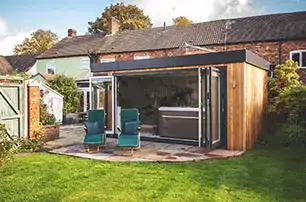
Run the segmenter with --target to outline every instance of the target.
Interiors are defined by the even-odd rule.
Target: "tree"
[[[188,25],[194,23],[186,17],[184,16],[178,16],[180,17],[175,17],[177,18],[173,19],[173,24],[176,25]]]
[[[103,13],[101,13],[101,17],[99,17],[93,22],[88,22],[89,27],[88,29],[89,33],[98,33],[103,32],[107,34],[109,34],[109,30],[108,29],[109,23],[112,17],[116,19],[120,22],[120,26],[119,29],[120,31],[127,30],[131,30],[147,28],[152,26],[152,24],[149,17],[145,15],[144,14],[143,10],[139,9],[137,6],[133,5],[126,5],[122,3],[118,3],[114,5],[112,4],[111,3],[110,7],[106,7]]]
[[[76,112],[79,101],[80,95],[81,95],[78,89],[75,81],[73,78],[64,76],[65,75],[56,75],[53,79],[49,80],[48,81],[48,85],[53,89],[64,96],[64,112],[65,114],[69,113],[73,113]]]
[[[274,71],[274,78],[269,79],[269,96],[272,97],[277,97],[280,93],[280,92],[286,88],[299,86],[301,83],[299,74],[297,73],[298,67],[298,63],[292,60],[288,60],[283,64],[277,65],[277,66]]]
[[[30,54],[42,52],[49,49],[50,48],[58,41],[58,36],[54,33],[49,30],[44,30],[40,29],[32,33],[30,38],[25,38],[23,42],[22,43],[15,46],[14,49],[14,53],[17,54]]]

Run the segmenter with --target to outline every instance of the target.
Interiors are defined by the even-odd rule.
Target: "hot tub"
[[[159,109],[158,134],[162,137],[180,138],[185,139],[198,139],[198,116],[199,110],[198,108],[182,107],[160,107]]]

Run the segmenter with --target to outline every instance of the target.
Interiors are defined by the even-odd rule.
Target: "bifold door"
[[[226,135],[226,131],[224,127],[226,127],[225,122],[225,95],[226,90],[225,79],[225,72],[220,68],[209,67],[201,69],[201,74],[200,89],[201,91],[200,96],[200,111],[199,116],[201,127],[201,142],[203,147],[213,148],[221,146],[226,146],[223,144]]]

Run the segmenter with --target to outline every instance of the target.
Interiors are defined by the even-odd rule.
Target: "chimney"
[[[120,21],[116,19],[113,17],[109,20],[109,23],[107,32],[109,32],[106,34],[113,35],[118,32],[119,32],[120,26]]]
[[[68,29],[68,37],[73,37],[77,36],[77,31],[74,29]]]

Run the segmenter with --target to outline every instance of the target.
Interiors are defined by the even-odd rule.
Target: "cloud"
[[[4,35],[6,32],[6,28],[7,30],[6,26],[6,22],[4,21],[5,20],[0,17],[0,36]]]
[[[4,19],[0,17],[0,55],[12,55],[14,46],[20,43],[27,37],[29,37],[32,32],[33,31],[22,32],[14,34],[8,32],[7,29],[7,25]]]
[[[10,55],[14,54],[13,52],[14,46],[21,43],[26,37],[30,37],[30,34],[33,32],[31,31],[27,32],[22,32],[17,34],[7,35],[3,37],[0,36],[0,55]]]
[[[145,14],[150,16],[152,22],[154,26],[161,26],[165,21],[168,25],[172,23],[172,19],[179,16],[185,16],[195,22],[201,22],[210,20],[214,20],[223,18],[240,17],[248,16],[263,13],[263,8],[256,6],[254,0],[124,0],[125,3],[137,5],[139,8],[143,9]]]

